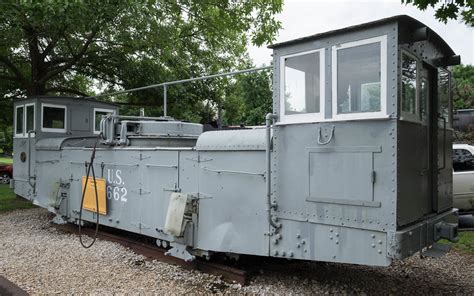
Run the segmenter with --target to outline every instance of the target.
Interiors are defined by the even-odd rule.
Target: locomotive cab
[[[77,146],[79,141],[81,146],[91,146],[100,131],[100,122],[103,116],[109,114],[118,114],[118,106],[112,103],[102,102],[91,99],[68,97],[56,97],[38,96],[20,100],[14,101],[14,139],[13,143],[14,157],[13,161],[14,171],[14,178],[11,186],[15,188],[15,193],[26,198],[33,200],[36,194],[36,178],[44,177],[49,174],[53,176],[59,176],[63,173],[54,168],[59,162],[58,151],[67,146]],[[57,180],[53,180],[53,185],[49,182],[43,183],[41,187],[47,190],[43,195],[48,196],[56,187]]]
[[[271,46],[274,51],[274,111],[277,115],[274,131],[274,199],[278,206],[275,215],[282,220],[283,237],[287,229],[295,229],[303,220],[319,224],[315,229],[314,242],[318,247],[313,256],[326,260],[359,260],[381,265],[388,257],[405,257],[425,248],[441,237],[440,231],[449,239],[457,240],[457,218],[452,206],[452,167],[450,159],[453,132],[452,127],[449,65],[459,64],[459,58],[437,34],[421,23],[407,16],[398,16],[374,22],[285,42]],[[336,251],[343,244],[360,244],[368,247],[343,252]],[[337,249],[328,251],[327,246],[337,242]],[[278,252],[283,246],[279,244],[271,247]],[[337,239],[334,233],[343,234],[344,239]]]

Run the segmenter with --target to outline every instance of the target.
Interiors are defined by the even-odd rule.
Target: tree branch
[[[67,93],[74,94],[85,97],[88,97],[89,95],[80,91],[73,89],[65,87],[52,87],[54,88],[49,88],[44,91],[49,92],[62,92]]]
[[[90,45],[94,40],[95,35],[100,31],[96,28],[87,36],[86,40],[78,54],[73,55],[72,59],[70,61],[66,62],[66,64],[48,72],[37,82],[42,83],[44,83],[56,75],[66,70],[71,68],[74,64],[76,64],[87,51]]]
[[[0,55],[0,62],[1,62],[11,70],[17,78],[17,80],[22,82],[25,81],[25,77],[23,75],[19,70],[7,57],[3,56]]]

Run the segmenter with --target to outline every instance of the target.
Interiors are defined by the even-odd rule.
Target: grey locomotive
[[[94,223],[99,216],[100,224],[152,237],[173,256],[188,260],[220,253],[236,256],[245,254],[285,258],[384,266],[418,252],[435,256],[442,254],[445,249],[435,242],[443,238],[457,240],[457,210],[452,208],[452,118],[448,66],[459,63],[460,59],[438,34],[409,16],[397,16],[273,45],[273,113],[267,115],[265,126],[236,130],[221,130],[204,132],[201,124],[183,122],[167,117],[120,116],[116,105],[89,98],[33,97],[15,102],[14,176],[11,184],[15,193],[56,214],[56,223],[81,223],[80,219]],[[92,166],[95,172],[94,182],[84,177]],[[91,165],[90,156],[94,151],[95,160]]]

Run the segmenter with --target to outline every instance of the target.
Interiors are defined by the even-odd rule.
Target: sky
[[[446,25],[434,18],[435,10],[430,8],[422,12],[412,5],[401,4],[401,0],[285,0],[283,11],[275,17],[282,23],[282,27],[274,43],[285,41],[332,30],[401,14],[406,14],[422,22],[436,32],[449,44],[456,54],[461,56],[461,63],[466,64],[474,64],[474,30],[457,20],[450,20]],[[257,66],[264,64],[269,65],[271,61],[271,55],[272,51],[265,46],[259,47],[249,46],[249,55]]]

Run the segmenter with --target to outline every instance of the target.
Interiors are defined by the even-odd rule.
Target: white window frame
[[[33,111],[34,109],[33,116],[33,130],[36,131],[36,110],[35,103],[30,103],[23,105],[25,106],[24,113],[24,117],[25,137],[29,136],[28,135],[27,124],[27,107],[29,106],[33,106]],[[30,134],[30,137],[35,137],[36,133],[37,132]]]
[[[111,113],[115,115],[116,114],[116,110],[114,109],[96,108],[94,108],[93,113],[93,130],[94,134],[100,134],[100,130],[95,130],[95,126],[96,112],[104,112]]]
[[[332,120],[352,120],[375,119],[379,119],[388,118],[387,111],[387,35],[385,35],[376,37],[340,44],[332,46],[332,67],[331,65],[332,73]],[[380,47],[381,61],[380,74],[381,94],[380,103],[381,109],[377,112],[358,112],[337,114],[337,107],[337,53],[338,50],[350,48],[363,45],[371,44],[374,43],[379,43]]]
[[[24,104],[20,105],[15,106],[14,126],[14,130],[15,138],[24,138],[25,136],[25,128],[26,130],[25,122],[26,114],[25,116],[26,109]],[[18,110],[19,108],[23,108],[23,119],[22,117],[23,126],[22,133],[17,133],[17,124]]]
[[[41,103],[41,131],[44,132],[48,132],[63,133],[67,132],[67,123],[68,117],[67,106],[65,105],[61,105],[45,103]],[[57,128],[47,128],[43,127],[44,119],[44,107],[60,108],[64,109],[65,114],[64,121],[64,127],[63,129]]]
[[[316,122],[323,121],[325,117],[325,48],[319,48],[321,49],[316,49],[283,56],[280,57],[280,109],[279,123],[286,124],[295,123]],[[296,114],[285,115],[285,59],[293,57],[315,53],[317,52],[319,53],[319,57],[320,73],[319,71],[320,79],[320,103],[319,101],[320,112],[316,113],[312,113]]]
[[[421,97],[421,82],[420,75],[419,71],[421,70],[420,64],[420,60],[413,54],[406,50],[402,49],[400,52],[400,58],[399,62],[400,68],[400,79],[399,83],[400,97],[400,120],[408,121],[416,123],[421,123],[421,114],[420,109],[421,101],[420,103]],[[415,86],[416,84],[415,101],[415,114],[409,112],[403,111],[402,108],[403,99],[404,95],[402,85],[403,85],[402,78],[402,68],[403,54],[415,60],[416,62],[416,79]]]

